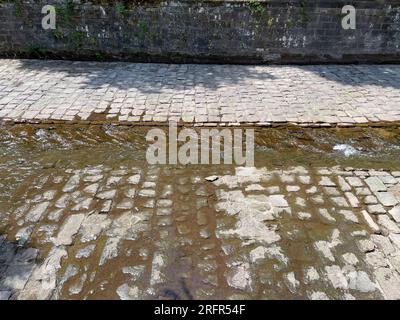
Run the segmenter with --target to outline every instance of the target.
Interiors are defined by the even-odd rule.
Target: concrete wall
[[[124,6],[112,1],[46,1],[0,0],[0,56],[41,57],[80,59],[179,62],[271,63],[361,62],[400,62],[400,1],[318,1],[268,0],[263,2],[247,1],[190,0],[176,1],[142,0],[126,0]],[[42,17],[41,8],[48,3],[57,7],[57,30],[43,30],[41,24]],[[341,8],[347,4],[351,4],[357,8],[357,21],[356,30],[344,30],[341,25]]]

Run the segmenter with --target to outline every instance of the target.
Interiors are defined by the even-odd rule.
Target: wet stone
[[[151,285],[153,285],[158,284],[163,282],[165,277],[162,271],[163,268],[165,264],[165,259],[164,255],[160,252],[155,252],[153,257],[151,275],[150,281]]]
[[[322,255],[322,256],[331,261],[335,261],[335,258],[332,253],[331,249],[332,247],[329,242],[325,241],[318,241],[314,243],[314,246],[318,252],[319,251]]]
[[[182,224],[177,226],[177,230],[180,235],[185,235],[191,232],[191,228],[186,225]]]
[[[136,286],[129,286],[128,284],[124,284],[117,288],[117,294],[121,300],[135,300],[139,299],[142,295],[142,293],[138,287]]]
[[[95,244],[92,244],[87,246],[82,249],[78,250],[75,256],[78,259],[84,258],[88,258],[93,252],[96,246]]]
[[[342,255],[343,261],[347,264],[354,266],[356,266],[359,262],[358,258],[352,253],[346,253]]]
[[[400,299],[400,292],[398,289],[400,286],[400,278],[399,274],[392,270],[387,268],[378,268],[375,272],[375,276],[377,281],[380,285],[380,286],[383,290],[385,298],[388,299],[392,300],[396,300]]]
[[[316,291],[317,292],[313,292],[309,294],[310,299],[313,300],[330,300],[328,296],[324,292]]]
[[[348,210],[339,210],[338,213],[343,216],[345,220],[350,221],[348,222],[358,223],[359,221],[357,217],[352,211]]]
[[[203,230],[200,230],[199,234],[201,238],[206,239],[210,238],[211,237],[211,233],[206,229],[201,229]]]
[[[108,191],[104,191],[97,194],[96,197],[103,200],[111,200],[115,197],[116,193],[116,190],[110,190]]]
[[[112,187],[116,186],[121,182],[122,178],[123,177],[110,177],[107,179],[106,186],[108,187]]]
[[[344,290],[348,289],[348,282],[342,271],[339,266],[335,265],[331,265],[333,266],[326,266],[325,269],[328,278],[330,282],[334,289],[342,289]]]
[[[166,199],[162,199],[157,201],[157,207],[163,207],[163,208],[167,207],[171,207],[173,203],[172,200]]]
[[[305,184],[306,185],[311,183],[311,177],[309,176],[300,175],[299,177],[298,175],[298,179],[301,184]]]
[[[64,194],[56,201],[55,206],[58,208],[66,208],[71,199],[70,200],[71,196],[68,194]]]
[[[376,197],[371,195],[370,196],[366,196],[364,199],[364,204],[370,205],[373,204],[377,204],[378,202]]]
[[[380,229],[379,227],[372,218],[367,211],[363,210],[362,213],[364,219],[367,223],[370,229],[375,233],[380,233]]]
[[[46,211],[50,204],[49,202],[44,202],[34,206],[28,213],[26,217],[26,220],[30,222],[37,222],[41,219],[43,215]]]
[[[340,207],[349,207],[349,205],[347,201],[344,197],[332,197],[330,198],[332,202],[333,202],[335,206]]]
[[[124,200],[118,204],[117,204],[116,208],[119,209],[121,209],[126,210],[131,209],[133,208],[133,204],[131,200],[127,199]]]
[[[322,217],[326,220],[332,223],[333,223],[337,220],[328,212],[328,210],[323,208],[318,210],[320,211],[319,212]]]
[[[393,256],[395,257],[390,257],[390,262],[395,269],[400,273],[400,256]],[[383,266],[383,267],[387,267],[385,266],[387,265]]]
[[[300,284],[300,283],[296,278],[294,272],[287,273],[289,274],[284,275],[285,283],[288,288],[290,292],[294,293],[296,292],[298,287]]]
[[[23,245],[28,241],[29,241],[31,235],[34,229],[34,225],[30,225],[21,229],[16,233],[15,237],[18,243],[18,244]]]
[[[109,213],[111,211],[112,205],[112,200],[108,200],[104,202],[101,207],[100,212],[101,213]]]
[[[330,178],[326,176],[322,176],[318,184],[321,186],[330,187],[335,187],[336,185]]]
[[[157,223],[158,226],[162,226],[163,227],[167,226],[171,226],[173,222],[173,221],[170,217],[166,216],[168,217],[163,217],[159,218],[159,219]]]
[[[122,271],[124,274],[128,274],[130,276],[130,280],[135,281],[139,280],[145,272],[145,266],[143,265],[139,265],[137,266],[128,266],[123,268]]]
[[[366,293],[368,292],[372,292],[376,290],[376,286],[370,279],[367,273],[363,271],[353,271],[349,273],[346,276],[348,280],[349,286],[350,289]]]
[[[350,191],[351,189],[350,185],[349,185],[343,177],[339,176],[338,179],[339,186],[342,191],[345,192]]]
[[[70,192],[75,190],[78,186],[79,185],[80,179],[79,175],[74,175],[69,179],[65,185],[62,190],[64,192]]]
[[[359,177],[346,177],[346,179],[349,185],[355,187],[362,187],[364,185],[362,181]]]
[[[156,190],[150,189],[141,189],[138,194],[139,196],[144,197],[155,197],[156,192],[154,191]]]
[[[351,206],[352,207],[354,208],[358,208],[360,205],[358,198],[352,193],[350,192],[346,192],[345,195]]]
[[[95,183],[90,185],[86,187],[85,187],[83,191],[91,195],[97,194],[96,193],[99,188],[99,185]]]
[[[386,212],[386,211],[382,205],[378,204],[379,205],[369,205],[367,208],[368,212],[371,214],[379,215],[381,214],[385,214]]]
[[[277,207],[288,207],[289,205],[287,201],[286,200],[284,195],[270,195],[268,198],[268,200],[271,204],[272,206]]]
[[[267,187],[266,190],[268,194],[275,194],[280,192],[280,188],[277,186],[273,186],[271,187]]]
[[[248,185],[245,189],[246,192],[261,191],[265,190],[266,189],[262,186],[258,184],[250,184],[252,185]]]
[[[391,233],[390,235],[389,233],[389,237],[392,242],[393,243],[396,248],[397,246],[397,250],[400,250],[400,234]]]
[[[105,262],[114,258],[117,257],[118,253],[118,247],[120,240],[121,239],[115,238],[108,238],[107,240],[101,256],[100,258],[99,265],[102,266]]]
[[[128,177],[127,182],[130,184],[137,185],[140,181],[140,176],[141,175],[138,174]]]
[[[25,286],[23,291],[18,294],[18,299],[26,300],[27,299],[41,299],[39,300],[49,299],[56,288],[56,278],[57,272],[61,267],[61,263],[62,259],[68,256],[66,250],[62,247],[53,247],[44,261],[38,267],[34,269],[31,276],[27,282]]]
[[[58,210],[54,210],[49,213],[47,217],[50,221],[58,222],[61,218],[63,214],[63,209],[56,209]]]
[[[156,183],[151,181],[147,181],[143,183],[142,188],[147,189],[154,189],[156,187]]]
[[[366,230],[354,230],[356,231],[352,231],[351,234],[352,237],[356,237],[365,238],[368,234]]]
[[[251,284],[252,286],[251,277],[249,271],[250,267],[249,263],[245,262],[243,262],[231,267],[229,272],[226,275],[228,285],[234,288],[241,290],[251,291]]]
[[[359,240],[357,243],[358,246],[360,250],[361,251],[365,253],[374,251],[375,249],[375,245],[372,241],[368,240]]]
[[[309,267],[305,270],[304,275],[305,273],[305,278],[304,280],[306,284],[314,282],[319,280],[320,278],[320,277],[317,271],[314,267]]]
[[[69,264],[66,269],[63,276],[62,277],[60,281],[59,287],[63,287],[64,284],[70,279],[78,274],[79,270],[79,268],[72,264]]]
[[[58,246],[63,245],[71,245],[73,241],[74,237],[78,231],[83,221],[85,216],[82,214],[76,214],[68,217],[63,225],[60,230],[60,231],[57,236],[54,240],[54,244]]]
[[[85,176],[83,179],[84,182],[91,182],[93,183],[98,182],[103,179],[103,175],[87,175],[89,176]]]
[[[313,203],[321,205],[325,203],[325,202],[324,198],[320,195],[315,195],[317,196],[313,196],[311,199]]]
[[[304,212],[300,212],[297,214],[300,220],[307,220],[311,219],[312,215],[310,213]]]
[[[356,196],[366,196],[371,195],[371,193],[369,189],[365,187],[357,187],[359,188],[355,188],[356,192]]]
[[[287,192],[296,192],[300,190],[300,187],[299,186],[289,185],[287,186],[286,187]]]
[[[379,215],[377,221],[378,224],[384,229],[388,232],[396,233],[400,233],[400,228],[396,225],[397,224],[388,217],[390,216],[384,215]]]
[[[325,192],[327,195],[336,196],[340,196],[341,194],[337,188],[335,187],[325,187],[323,188]]]
[[[379,178],[375,177],[370,177],[366,179],[365,180],[366,184],[368,185],[371,190],[371,191],[375,192],[386,191],[387,189],[387,188],[384,184]]]
[[[304,199],[299,197],[297,197],[295,202],[297,206],[305,208],[303,207],[306,207],[306,203]]]
[[[173,193],[173,187],[170,185],[168,185],[164,187],[160,195],[160,198],[166,198],[170,197]]]
[[[159,208],[158,207],[157,212],[156,214],[160,216],[171,215],[172,213],[172,209],[170,208]]]
[[[400,205],[397,206],[388,211],[389,215],[398,223],[400,223]]]
[[[379,202],[380,202],[385,206],[395,206],[399,202],[395,196],[391,193],[387,192],[378,192],[374,194],[377,196]]]
[[[394,253],[396,251],[388,237],[380,235],[371,235],[371,240],[375,243],[376,247],[386,255],[390,255]]]
[[[374,251],[375,252],[370,252],[365,255],[365,262],[374,268],[384,267],[388,267],[388,263],[384,256],[385,255],[380,252]]]
[[[305,191],[307,192],[305,193],[309,194],[313,194],[317,192],[317,188],[314,186],[313,186]]]
[[[85,282],[87,278],[87,274],[85,272],[79,279],[77,283],[71,286],[68,291],[69,291],[70,295],[74,295],[79,294],[82,290]]]
[[[92,202],[92,200],[91,198],[87,198],[82,200],[71,209],[73,211],[79,211],[83,209],[85,210],[89,209],[90,206]]]

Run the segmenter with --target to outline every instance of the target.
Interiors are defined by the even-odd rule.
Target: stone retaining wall
[[[10,57],[43,57],[77,59],[177,62],[269,63],[372,62],[400,62],[400,1],[296,1],[292,0],[274,1],[221,1],[217,0],[197,1],[190,0],[176,1],[151,0],[140,3],[130,0],[119,3],[108,1],[46,1],[0,0],[0,55]],[[43,30],[41,9],[46,4],[55,5],[57,14],[57,28],[53,30]],[[342,7],[349,4],[356,8],[356,30],[343,30],[341,22],[343,16],[341,12]]]

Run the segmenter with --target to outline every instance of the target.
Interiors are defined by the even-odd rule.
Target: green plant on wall
[[[254,15],[264,16],[264,18],[267,14],[267,10],[266,9],[259,1],[255,0],[250,0],[252,1],[249,1],[248,5],[250,9],[250,12]]]
[[[71,24],[72,22],[72,18],[74,11],[75,5],[73,1],[74,0],[67,0],[64,6],[57,6],[56,9],[57,17],[59,17],[59,21],[60,20],[68,24]]]
[[[13,6],[14,4],[15,16],[17,17],[21,17],[22,15],[22,5],[20,0],[12,0]]]
[[[39,58],[39,59],[47,57],[46,56],[46,50],[36,43],[35,43],[33,44],[32,44],[25,49],[25,52],[29,58]]]
[[[143,41],[148,31],[148,26],[146,22],[142,21],[140,21],[137,26],[138,30],[138,34],[137,32],[138,38]]]
[[[64,34],[57,28],[53,30],[52,29],[52,34],[55,39],[59,40],[64,38]]]
[[[83,43],[83,39],[85,35],[84,32],[80,31],[72,31],[74,32],[69,33],[67,37],[68,42],[75,47],[81,47]]]
[[[301,22],[306,23],[310,20],[308,15],[306,9],[305,1],[303,0],[300,1],[300,6],[299,13]]]
[[[116,7],[116,11],[118,14],[122,14],[124,13],[126,9],[124,4],[120,3],[117,3],[115,9]]]
[[[268,28],[272,28],[273,26],[273,18],[270,18],[266,7],[264,4],[257,0],[251,0],[248,2],[248,6],[251,14],[256,20],[256,29],[259,29],[262,24],[267,24]]]

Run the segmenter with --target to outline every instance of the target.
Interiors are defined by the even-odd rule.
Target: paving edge
[[[179,121],[176,126],[185,127],[264,127],[297,127],[320,128],[340,128],[363,127],[400,127],[400,121],[382,121],[358,123],[339,123],[317,122],[235,122],[187,122]],[[169,121],[156,122],[158,121],[134,121],[100,120],[53,120],[51,119],[37,120],[13,119],[3,118],[0,121],[0,125],[18,125],[22,124],[37,125],[105,125],[128,126],[164,127],[169,125]]]

